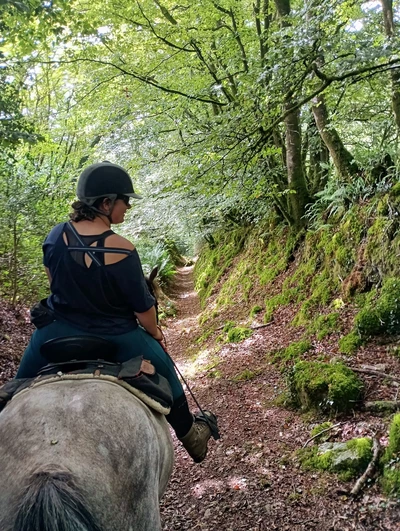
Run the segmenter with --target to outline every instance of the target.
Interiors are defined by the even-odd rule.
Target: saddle
[[[15,379],[0,387],[0,412],[18,392],[43,384],[61,380],[91,379],[103,379],[120,385],[141,399],[147,405],[155,410],[164,414],[168,414],[173,403],[172,392],[168,380],[157,372],[151,362],[138,356],[119,364],[115,361],[116,345],[102,338],[91,336],[76,336],[59,338],[48,341],[41,346],[41,353],[49,363],[41,369],[35,378]]]

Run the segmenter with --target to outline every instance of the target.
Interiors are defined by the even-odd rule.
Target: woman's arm
[[[160,341],[163,339],[163,335],[160,329],[157,324],[157,320],[155,307],[153,305],[150,309],[143,313],[139,313],[135,312],[135,314],[141,326],[151,335],[158,341]]]

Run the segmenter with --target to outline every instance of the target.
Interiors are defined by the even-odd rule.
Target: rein
[[[202,419],[207,423],[211,431],[212,437],[216,440],[220,439],[220,435],[218,427],[216,422],[207,415],[199,403],[191,389],[188,383],[182,374],[177,365],[166,349],[165,347],[164,350],[165,352],[170,359],[174,366],[179,376],[184,384],[199,410],[201,414]],[[163,336],[163,341],[166,347],[167,346],[167,342],[164,334],[160,326],[159,328]]]

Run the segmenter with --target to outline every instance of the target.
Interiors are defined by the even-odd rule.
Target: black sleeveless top
[[[52,280],[51,285],[51,294],[47,302],[58,320],[63,320],[85,331],[95,334],[123,334],[138,327],[134,312],[142,313],[148,310],[155,304],[155,300],[149,292],[143,273],[139,255],[135,249],[117,263],[104,265],[104,253],[94,252],[97,262],[92,261],[88,268],[85,262],[85,251],[69,250],[69,247],[78,248],[80,244],[68,227],[68,223],[61,223],[52,229],[43,245],[43,263],[49,269]],[[114,232],[110,230],[95,236],[79,236],[83,243],[88,246],[96,242],[98,247],[103,247],[105,238]],[[63,232],[67,235],[68,247],[64,241]]]

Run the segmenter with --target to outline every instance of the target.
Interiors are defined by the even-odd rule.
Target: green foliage
[[[235,328],[235,323],[232,321],[228,321],[224,324],[223,328],[223,332],[227,332],[226,333],[232,329]]]
[[[305,410],[316,409],[323,411],[348,411],[352,409],[360,398],[363,387],[362,383],[352,370],[341,363],[329,363],[299,361],[294,366],[288,378],[288,383],[292,399],[294,405]]]
[[[350,215],[351,207],[361,202],[364,202],[377,194],[387,191],[391,186],[391,179],[387,178],[377,182],[369,182],[367,178],[362,175],[347,182],[341,182],[335,179],[329,180],[326,187],[316,194],[317,201],[309,205],[306,216],[310,223],[310,228],[317,230],[321,229],[327,220],[334,224]]]
[[[262,312],[263,308],[261,306],[257,305],[256,305],[252,307],[250,311],[250,318],[254,318],[255,316],[261,312]]]
[[[332,422],[328,421],[314,427],[311,432],[309,436],[313,437],[316,442],[319,442],[327,440],[331,435],[330,431],[326,431],[328,430],[333,426]]]
[[[214,237],[212,246],[208,245],[201,254],[195,266],[196,288],[203,303],[210,294],[215,285],[230,266],[233,260],[243,248],[245,242],[247,231],[242,229],[236,229],[238,230],[226,233],[221,233]]]
[[[137,245],[143,268],[145,274],[149,275],[153,268],[157,265],[158,271],[157,277],[162,285],[166,285],[170,283],[176,272],[175,267],[174,260],[170,253],[169,247],[162,242],[156,242],[146,239],[142,239],[138,241]]]

